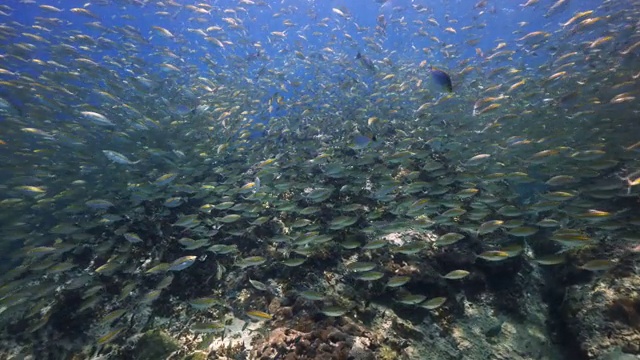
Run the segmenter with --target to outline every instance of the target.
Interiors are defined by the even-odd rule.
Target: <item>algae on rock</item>
[[[172,338],[162,330],[149,330],[140,338],[135,347],[134,353],[137,360],[150,360],[165,359],[166,357],[180,348],[179,342]]]

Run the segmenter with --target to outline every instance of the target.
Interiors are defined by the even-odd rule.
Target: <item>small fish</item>
[[[114,321],[119,318],[126,313],[126,309],[117,309],[103,316],[104,317],[100,320],[100,324],[105,326],[109,325]]]
[[[221,305],[222,303],[221,301],[216,298],[212,297],[200,297],[202,298],[198,298],[190,300],[189,303],[190,306],[197,310],[205,310],[215,305]]]
[[[365,272],[370,271],[374,269],[376,265],[372,262],[354,262],[347,265],[346,266],[347,269],[354,272]]]
[[[231,223],[235,222],[241,218],[241,215],[235,214],[230,214],[223,217],[215,219],[223,223]]]
[[[167,199],[166,199],[164,203],[162,204],[166,207],[170,208],[174,208],[180,206],[183,202],[183,198],[179,197],[172,197]]]
[[[565,254],[560,253],[562,254],[555,254],[538,257],[532,260],[535,262],[539,264],[540,265],[546,265],[544,266],[552,265],[556,265],[560,264],[565,263],[566,259],[566,258]]]
[[[149,274],[154,274],[166,272],[169,269],[170,265],[169,263],[160,263],[150,269],[149,269],[144,273]]]
[[[446,301],[446,297],[437,297],[428,300],[421,304],[420,305],[420,306],[429,310],[433,310],[438,308],[443,305]]]
[[[97,344],[100,345],[104,345],[118,337],[125,329],[125,327],[121,327],[112,330],[102,336],[97,340]]]
[[[31,186],[19,186],[15,188],[14,189],[19,191],[25,195],[34,196],[46,193],[46,189],[41,187]]]
[[[320,312],[327,316],[334,317],[338,317],[344,315],[347,311],[347,309],[343,308],[343,307],[335,305],[331,306],[328,306],[321,309]]]
[[[207,323],[197,322],[190,326],[190,330],[196,333],[216,333],[221,331],[225,329],[224,324],[217,322],[211,323]]]
[[[361,150],[367,148],[372,142],[376,142],[378,138],[374,135],[370,137],[364,135],[358,134],[354,136],[352,141],[353,142],[348,146],[354,150]]]
[[[591,260],[580,266],[577,267],[584,270],[593,271],[604,271],[608,270],[612,268],[616,265],[616,262],[608,259],[598,259],[594,260]]]
[[[213,252],[217,254],[228,254],[237,250],[237,247],[234,245],[216,244],[211,246],[206,250]]]
[[[535,234],[538,230],[537,228],[529,226],[518,226],[508,231],[508,234],[518,237],[526,237]]]
[[[94,200],[89,200],[85,202],[85,205],[92,209],[97,210],[105,210],[109,208],[114,206],[114,204],[106,200],[100,199],[92,199]]]
[[[358,52],[356,56],[356,60],[360,60],[358,61],[367,69],[372,72],[376,72],[376,68],[372,60]]]
[[[451,79],[449,75],[445,72],[441,70],[437,69],[432,66],[430,68],[430,73],[432,78],[435,83],[446,90],[450,93],[453,92],[453,88]]]
[[[403,295],[399,297],[397,301],[403,304],[410,305],[416,305],[422,302],[426,299],[426,296],[417,294],[406,294],[408,295]]]
[[[80,113],[88,120],[99,126],[115,126],[116,124],[112,122],[106,117],[104,115],[94,112],[88,111],[84,111]]]
[[[312,301],[316,301],[323,300],[325,296],[321,293],[316,291],[310,290],[305,290],[307,291],[302,291],[300,292],[300,296],[308,300]]]
[[[365,244],[362,248],[366,250],[372,250],[379,249],[387,245],[389,243],[384,239],[377,239],[369,242]]]
[[[236,267],[237,266],[244,269],[245,268],[254,266],[258,266],[266,262],[266,258],[259,256],[253,256],[242,259],[236,263]]]
[[[120,153],[110,150],[103,150],[102,152],[104,153],[107,158],[115,163],[126,165],[133,165],[138,163],[142,160],[135,161],[130,160],[124,155]]]
[[[410,276],[392,276],[388,281],[386,285],[388,287],[399,287],[404,285],[410,281]]]
[[[501,261],[505,260],[510,257],[509,253],[508,253],[504,251],[500,251],[490,250],[477,255],[477,257],[487,261],[492,261],[494,262]]]
[[[454,270],[444,275],[443,278],[447,279],[452,280],[462,279],[466,277],[470,274],[470,272],[465,270]]]
[[[355,276],[356,279],[366,281],[373,281],[381,279],[384,275],[384,273],[376,271],[370,271],[366,272],[363,272]]]
[[[407,255],[411,255],[415,254],[419,252],[426,247],[424,243],[416,242],[412,242],[414,243],[407,244],[397,247],[392,250],[395,252],[402,253]]]
[[[255,310],[251,310],[246,312],[247,316],[253,320],[260,321],[270,320],[272,319],[272,315],[264,312]]]
[[[180,258],[179,258],[170,264],[167,270],[170,271],[180,271],[185,269],[189,267],[194,264],[197,257],[192,255],[190,256],[184,256]]]
[[[457,233],[448,233],[441,236],[435,241],[435,245],[440,246],[442,246],[451,245],[465,238],[465,236],[461,234]]]
[[[174,226],[182,227],[187,228],[193,228],[199,225],[201,222],[198,218],[198,214],[194,214],[190,215],[186,215],[179,218],[173,225]]]
[[[129,232],[124,234],[123,235],[127,241],[128,241],[131,243],[139,243],[144,241],[136,234],[131,232]]]
[[[179,174],[175,173],[167,173],[157,178],[153,183],[154,185],[159,186],[163,186],[167,185],[173,181],[177,176]]]
[[[492,232],[496,230],[501,227],[504,223],[504,221],[500,220],[491,220],[485,222],[481,224],[477,231],[477,235],[484,235]]]
[[[289,267],[295,267],[301,265],[306,260],[303,258],[291,258],[282,261],[283,264]]]
[[[255,280],[249,279],[250,284],[256,289],[262,291],[266,291],[267,289],[267,285],[257,280]]]

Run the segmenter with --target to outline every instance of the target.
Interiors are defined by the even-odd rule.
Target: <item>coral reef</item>
[[[135,347],[133,357],[138,360],[154,360],[167,358],[172,353],[180,348],[180,344],[165,332],[160,330],[151,330],[141,336]]]
[[[584,359],[603,359],[610,358],[612,350],[623,354],[640,356],[640,275],[634,273],[619,278],[614,272],[598,276],[593,282],[571,286],[567,290],[563,313],[565,322],[578,343]]]
[[[375,359],[371,340],[372,334],[362,333],[361,327],[349,322],[335,326],[329,325],[307,333],[288,328],[278,328],[270,332],[269,337],[254,346],[251,358],[263,360],[284,358],[288,360],[305,359],[328,360],[336,359],[371,360]]]

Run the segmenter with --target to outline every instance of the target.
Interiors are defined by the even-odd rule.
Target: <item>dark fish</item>
[[[17,106],[14,102],[9,100],[6,98],[0,97],[0,114],[6,113],[14,115],[22,116],[23,114],[21,108]]]
[[[362,65],[368,69],[369,70],[375,72],[376,70],[376,68],[372,60],[358,52],[356,56],[356,59],[360,61]]]
[[[444,88],[449,92],[453,92],[452,82],[450,76],[445,72],[431,67],[430,69],[431,75],[435,83]]]

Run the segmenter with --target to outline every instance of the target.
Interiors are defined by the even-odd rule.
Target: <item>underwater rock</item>
[[[337,328],[330,325],[322,328],[322,323],[318,323],[318,327],[314,330],[307,333],[284,327],[277,328],[269,333],[268,338],[264,339],[257,344],[254,343],[251,359],[265,360],[270,359],[314,359],[318,360],[325,359],[334,359],[375,360],[374,353],[369,348],[374,340],[364,336],[354,336],[350,331],[357,330],[359,326],[348,323]]]
[[[455,297],[449,297],[443,307],[433,311],[428,311],[407,306],[402,306],[372,303],[368,309],[375,313],[369,328],[381,341],[381,347],[376,353],[377,359],[392,353],[389,348],[397,350],[397,359],[495,359],[515,360],[536,359],[558,360],[563,359],[560,349],[553,343],[547,325],[547,305],[542,298],[541,291],[543,282],[539,271],[534,267],[522,267],[516,281],[508,286],[493,286],[490,282],[487,287],[478,293],[465,291],[466,284],[461,285],[463,292]],[[504,306],[506,301],[515,302],[510,306]]]
[[[371,345],[371,340],[365,337],[355,337],[353,346],[349,352],[349,359],[358,360],[375,360],[375,357],[373,353],[369,348]]]
[[[147,332],[140,338],[135,347],[134,354],[134,358],[138,360],[152,360],[163,359],[173,352],[180,348],[179,343],[161,330],[152,330]]]
[[[186,356],[185,356],[183,360],[207,360],[208,356],[208,355],[206,352],[202,351],[196,351],[192,353]]]
[[[612,274],[605,274],[596,279],[591,283],[576,285],[568,288],[564,304],[564,319],[568,329],[574,336],[585,359],[610,359],[612,350],[618,349],[621,354],[640,355],[640,276],[636,274],[629,274],[623,277],[618,277]]]

